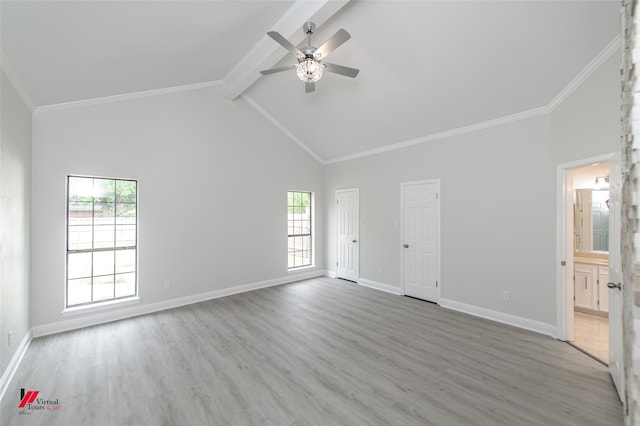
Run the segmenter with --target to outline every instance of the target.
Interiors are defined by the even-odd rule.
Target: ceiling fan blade
[[[288,50],[297,57],[300,56],[305,57],[304,53],[280,34],[275,31],[267,32],[267,36],[268,35],[282,46]]]
[[[354,78],[358,75],[359,71],[358,69],[348,67],[334,64],[330,63],[324,62],[325,67],[325,71],[326,71]]]
[[[350,34],[344,29],[340,29],[330,38],[321,46],[315,51],[315,54],[321,54],[320,58],[322,59],[326,58],[329,54],[344,43],[351,38]]]
[[[279,72],[286,71],[294,69],[297,65],[290,65],[288,66],[283,66],[260,71],[261,75],[267,75]]]
[[[310,93],[315,91],[315,82],[310,82],[312,83],[305,83],[305,93]]]

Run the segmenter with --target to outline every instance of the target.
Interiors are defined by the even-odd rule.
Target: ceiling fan
[[[324,59],[334,50],[351,38],[350,34],[344,29],[339,30],[321,46],[318,48],[311,46],[311,35],[315,32],[316,26],[313,22],[306,22],[303,26],[303,31],[308,37],[308,46],[299,49],[276,31],[266,32],[269,36],[297,57],[298,63],[293,65],[272,68],[267,70],[259,71],[264,75],[295,69],[300,80],[305,81],[305,93],[315,92],[315,82],[319,80],[322,76],[324,71],[330,72],[354,78],[358,75],[359,70],[357,69],[325,62]]]

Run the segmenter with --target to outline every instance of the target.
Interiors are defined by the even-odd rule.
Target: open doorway
[[[574,300],[573,306],[574,330],[572,344],[605,364],[609,363],[609,328],[608,313],[609,307],[608,298],[609,243],[609,161],[604,161],[573,169],[574,215]]]
[[[559,331],[560,337],[582,351],[605,364],[609,362],[609,290],[607,286],[609,271],[609,194],[610,156],[602,156],[567,165],[560,171],[563,182],[564,198],[561,203],[564,228],[564,246],[560,250],[564,264],[564,289],[561,310],[563,317],[559,323],[564,325]]]

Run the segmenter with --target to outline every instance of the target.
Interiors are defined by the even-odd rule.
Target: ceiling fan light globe
[[[297,75],[300,80],[306,83],[312,83],[318,81],[322,77],[324,69],[323,65],[316,61],[312,59],[308,59],[304,61],[297,64],[296,69]]]

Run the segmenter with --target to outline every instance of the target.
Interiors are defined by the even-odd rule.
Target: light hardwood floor
[[[599,359],[606,364],[609,362],[609,323],[607,317],[600,316],[576,311],[574,314],[574,339],[572,343],[579,347],[588,353]]]
[[[541,335],[450,311],[424,301],[387,294],[339,280],[320,278],[227,297],[167,311],[34,340],[1,405],[1,425],[9,425],[317,425],[622,425],[622,408],[605,367],[569,345]],[[58,399],[60,410],[20,414],[19,389],[38,390],[43,398]]]

